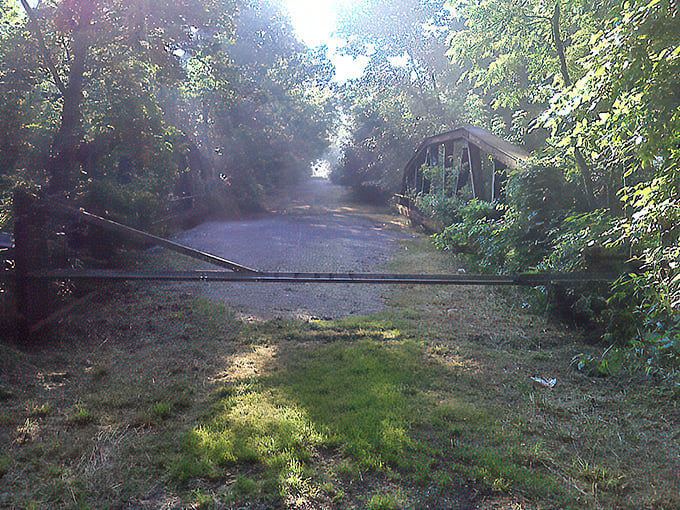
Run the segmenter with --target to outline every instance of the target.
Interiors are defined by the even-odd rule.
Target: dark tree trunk
[[[51,192],[58,192],[68,190],[72,183],[73,175],[76,164],[76,153],[81,137],[79,132],[81,117],[80,111],[83,95],[83,87],[87,56],[90,43],[91,24],[96,7],[96,0],[83,0],[80,4],[78,24],[73,28],[71,49],[72,61],[69,73],[69,80],[64,92],[60,127],[53,141],[50,158],[48,164],[48,171],[50,178],[49,188]]]
[[[571,86],[572,82],[567,65],[564,45],[560,32],[560,16],[561,12],[560,5],[560,0],[557,0],[551,22],[553,35],[553,40],[560,64],[560,71],[566,87]],[[596,207],[596,202],[594,193],[591,169],[583,155],[581,148],[574,142],[573,146],[576,165],[582,175],[588,208],[593,211]]]
[[[34,12],[27,0],[21,0],[21,3],[27,14],[29,20],[28,24],[30,29],[33,33],[37,41],[39,49],[46,67],[47,67],[54,81],[55,85],[62,94],[65,94],[65,87],[45,43],[45,41]]]

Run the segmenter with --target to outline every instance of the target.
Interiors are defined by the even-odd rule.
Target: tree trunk
[[[76,150],[81,137],[78,131],[81,119],[80,109],[83,95],[82,95],[87,56],[90,42],[91,24],[96,7],[96,0],[82,0],[79,15],[78,25],[73,29],[71,50],[72,62],[69,73],[69,80],[64,92],[60,127],[53,141],[48,167],[48,172],[50,176],[49,189],[52,193],[68,190],[71,186],[74,172]]]
[[[46,46],[45,41],[34,12],[27,0],[20,0],[27,14],[29,20],[28,23],[30,29],[37,40],[39,50],[40,50],[43,60],[53,79],[55,85],[63,96],[65,93],[65,87],[48,50]]]
[[[551,22],[553,35],[553,40],[560,64],[560,71],[566,87],[570,87],[572,83],[567,66],[564,43],[561,38],[560,29],[560,0],[557,0]],[[592,175],[591,170],[580,148],[575,141],[572,143],[576,165],[583,179],[584,187],[589,210],[594,210],[596,207],[596,201],[594,193]]]

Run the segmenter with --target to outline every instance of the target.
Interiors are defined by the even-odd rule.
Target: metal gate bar
[[[247,273],[256,273],[257,270],[242,265],[225,259],[221,257],[192,248],[180,244],[133,228],[122,224],[64,204],[51,202],[50,205],[54,210],[67,213],[78,218],[83,221],[117,233],[143,240],[190,257],[210,263],[220,267],[224,267],[233,271]]]
[[[399,284],[440,285],[459,285],[536,286],[564,283],[613,282],[619,275],[572,273],[560,274],[538,273],[525,273],[513,275],[447,274],[399,274],[365,273],[281,272],[271,272],[239,273],[227,271],[196,271],[132,272],[108,270],[49,270],[30,273],[29,278],[57,280],[85,280],[172,281],[239,282],[329,283]]]

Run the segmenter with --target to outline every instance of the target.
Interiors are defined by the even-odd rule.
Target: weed
[[[190,498],[192,502],[191,508],[198,510],[210,510],[215,508],[215,501],[214,497],[198,489],[196,489],[191,492]]]
[[[163,421],[170,417],[172,410],[172,405],[166,402],[156,402],[151,408],[150,412],[153,418],[158,421]]]
[[[618,475],[608,468],[598,465],[592,464],[580,458],[575,461],[574,468],[574,472],[577,478],[582,480],[599,490],[612,491],[616,491],[624,487],[625,483],[625,476]]]
[[[235,493],[242,495],[249,496],[255,494],[257,490],[258,486],[256,481],[248,477],[238,476],[234,484],[233,489]]]
[[[37,417],[43,417],[47,416],[47,415],[51,409],[51,405],[47,402],[41,405],[37,405],[31,409],[30,413],[30,416]]]
[[[82,426],[90,423],[94,421],[95,417],[92,412],[84,408],[77,408],[77,409],[70,419],[71,422]]]
[[[401,504],[395,496],[390,494],[386,495],[382,494],[374,494],[369,500],[366,507],[370,510],[395,510],[401,507]]]

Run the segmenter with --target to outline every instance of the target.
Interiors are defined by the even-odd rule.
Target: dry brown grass
[[[573,368],[572,359],[581,352],[596,353],[598,348],[586,344],[579,331],[553,322],[546,317],[529,313],[527,293],[518,289],[469,287],[449,287],[437,289],[409,288],[396,300],[399,307],[412,309],[414,320],[426,339],[431,357],[474,378],[480,401],[499,410],[505,417],[507,426],[521,431],[526,440],[539,445],[527,454],[526,462],[542,466],[573,493],[579,495],[584,506],[589,508],[626,509],[648,508],[669,509],[680,508],[680,408],[676,382],[658,380],[643,374],[606,377],[589,377]],[[457,271],[456,263],[432,252],[430,247],[421,245],[410,249],[422,254],[415,258],[423,272]],[[557,378],[556,386],[551,389],[532,382],[532,377]],[[411,264],[413,259],[405,255],[395,263],[397,269]]]

